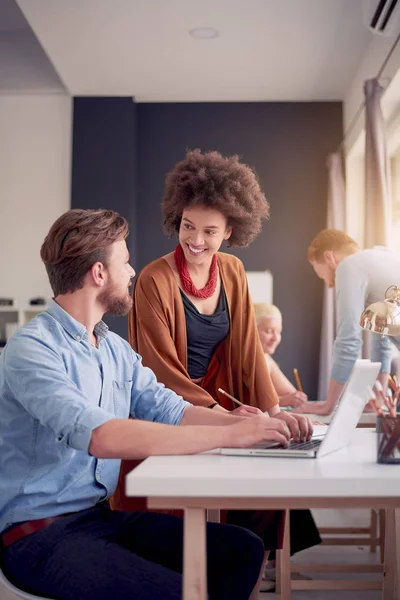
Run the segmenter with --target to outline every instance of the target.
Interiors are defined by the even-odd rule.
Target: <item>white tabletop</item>
[[[215,454],[206,454],[187,456],[164,456],[148,458],[128,475],[126,481],[126,492],[128,496],[139,496],[171,498],[175,497],[242,498],[246,497],[259,498],[295,497],[300,498],[342,498],[373,497],[400,498],[400,465],[382,465],[376,463],[376,432],[370,429],[358,429],[354,431],[353,443],[347,448],[317,459],[226,456]]]
[[[362,413],[358,423],[359,426],[368,426],[375,427],[376,423],[376,416],[377,416],[375,412],[365,412]],[[315,414],[307,414],[306,416],[310,418],[313,421],[317,421],[328,424],[332,421],[333,414],[327,416],[323,416]]]

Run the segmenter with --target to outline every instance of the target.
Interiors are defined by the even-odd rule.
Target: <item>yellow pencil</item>
[[[234,397],[225,391],[221,388],[218,388],[218,391],[224,395],[228,397],[234,402],[238,405],[240,406],[244,406],[244,404]]]
[[[293,371],[297,387],[298,391],[303,392],[303,390],[297,367],[296,369],[295,367],[293,370]]]

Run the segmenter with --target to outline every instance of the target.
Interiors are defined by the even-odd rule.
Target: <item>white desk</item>
[[[126,489],[127,496],[148,496],[148,508],[169,509],[185,509],[184,571],[184,600],[206,600],[205,537],[206,509],[241,509],[330,508],[387,508],[386,559],[383,592],[383,600],[400,600],[400,584],[395,597],[395,574],[400,571],[399,556],[396,563],[395,541],[400,535],[400,469],[393,465],[377,465],[376,460],[376,433],[369,429],[359,429],[355,431],[352,445],[346,449],[318,459],[307,459],[223,456],[218,454],[206,454],[190,456],[152,457],[146,460],[127,476]]]
[[[361,416],[358,423],[357,428],[372,428],[376,427],[376,418],[377,416],[375,412],[364,412]],[[333,414],[326,416],[319,415],[315,414],[308,414],[307,412],[306,416],[310,418],[313,421],[318,421],[323,423],[330,424],[331,420],[332,420]]]

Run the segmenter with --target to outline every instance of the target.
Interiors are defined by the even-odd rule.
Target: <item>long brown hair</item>
[[[72,209],[59,217],[52,226],[42,245],[40,254],[46,268],[52,290],[55,296],[62,294],[71,293],[83,287],[83,281],[86,274],[96,262],[101,262],[106,265],[109,246],[114,242],[125,239],[129,232],[129,227],[125,218],[112,210],[100,209]]]

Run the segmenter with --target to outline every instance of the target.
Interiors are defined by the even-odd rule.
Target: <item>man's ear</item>
[[[332,268],[336,268],[337,266],[337,259],[334,251],[325,251],[323,255],[325,263],[330,267]]]
[[[95,285],[99,287],[103,287],[105,285],[106,281],[106,270],[104,264],[100,262],[95,262],[97,263],[94,263],[90,270],[90,273],[93,281]]]

